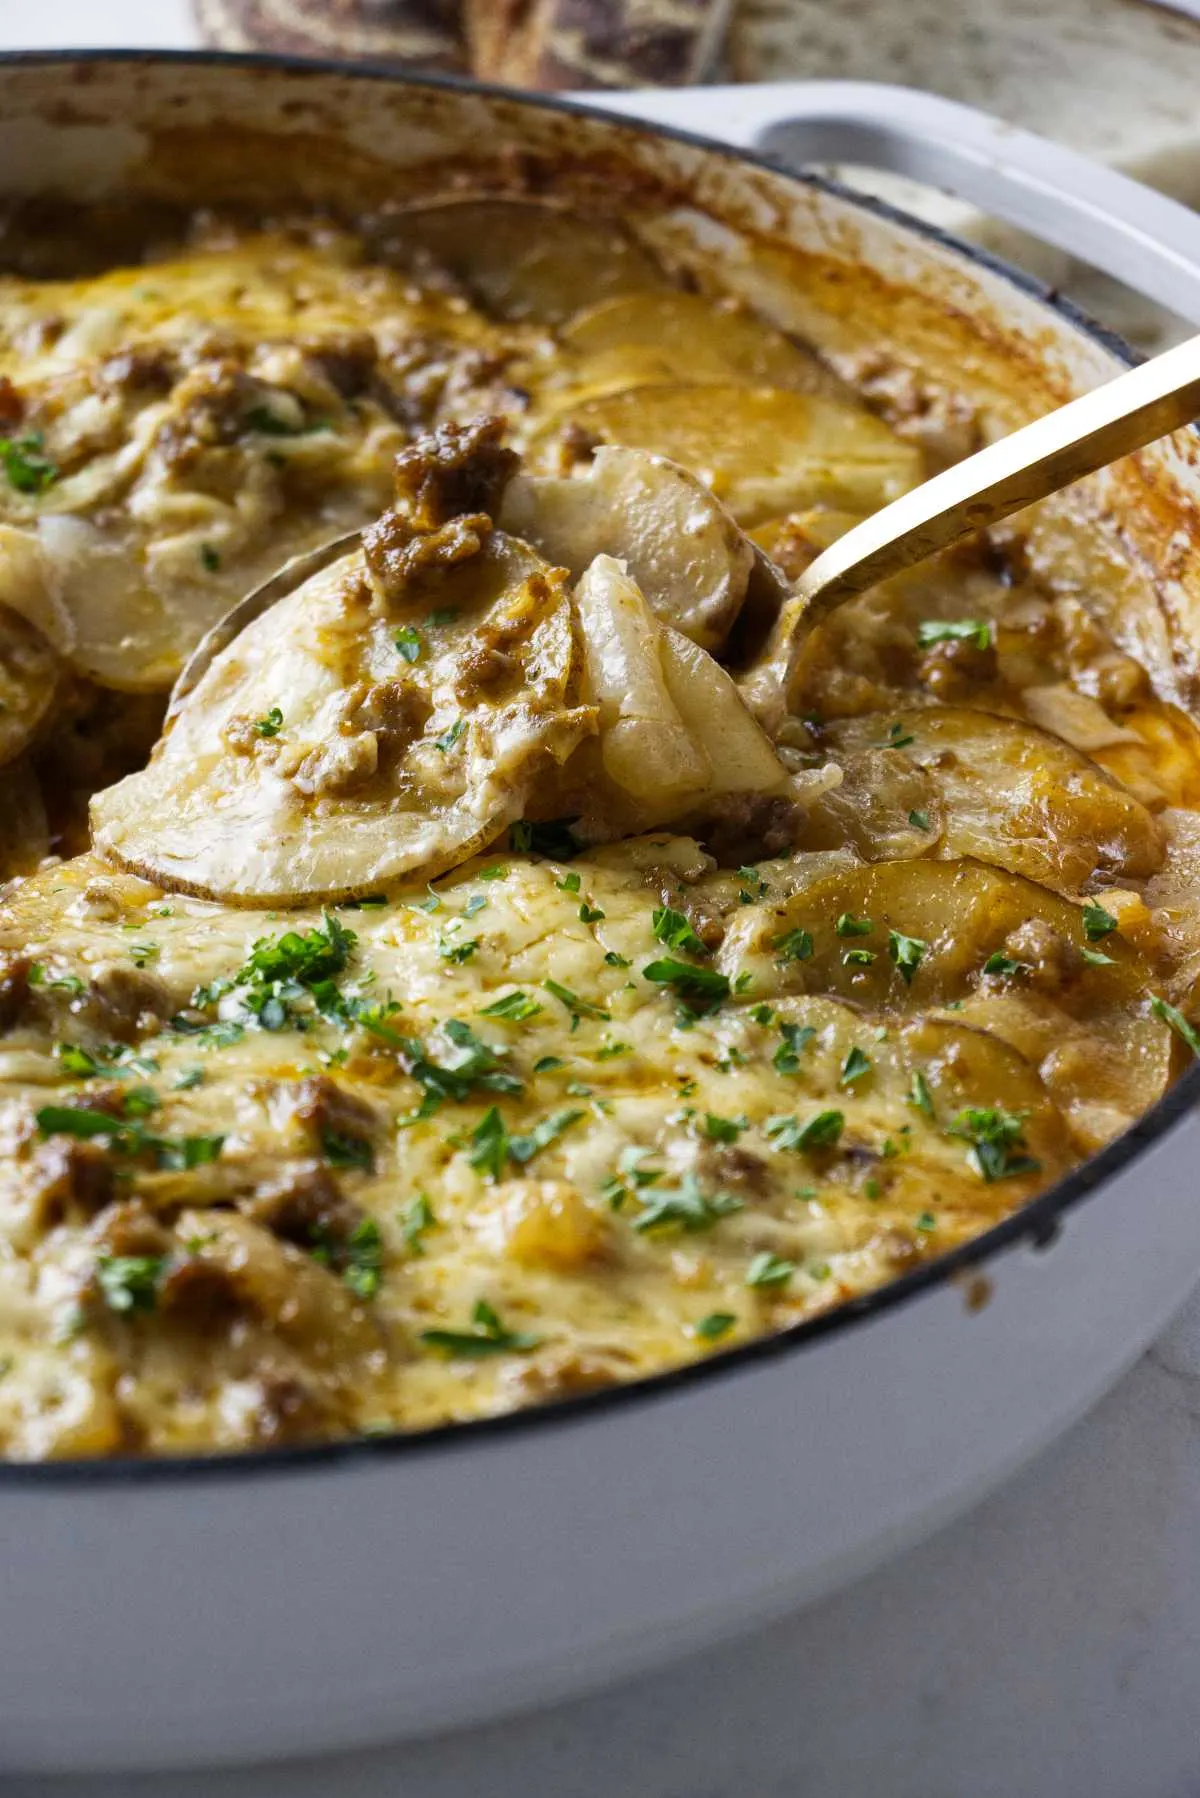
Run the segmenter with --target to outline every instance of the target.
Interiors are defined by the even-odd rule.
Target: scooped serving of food
[[[833,1308],[978,1235],[1132,1125],[1200,1047],[1190,1016],[1200,965],[1200,733],[1073,590],[1037,580],[1016,527],[975,538],[809,622],[788,605],[793,582],[826,546],[950,459],[933,431],[865,402],[846,376],[736,301],[686,290],[617,227],[534,201],[455,197],[361,220],[205,218],[73,238],[79,266],[50,266],[33,226],[9,223],[0,296],[0,1441],[10,1459],[179,1454],[325,1440],[478,1418],[636,1379]],[[217,620],[290,557],[302,558],[270,603],[178,675]],[[305,553],[344,536],[340,551],[309,572]]]

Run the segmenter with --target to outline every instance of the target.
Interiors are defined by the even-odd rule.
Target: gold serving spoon
[[[794,601],[788,610],[796,622],[806,627],[885,579],[919,563],[986,526],[994,524],[1200,417],[1200,336],[1195,336],[1007,435],[928,480],[849,530],[816,558],[793,584]]]
[[[1200,416],[1200,336],[1196,336],[1017,430],[925,482],[848,531],[802,573],[772,636],[777,644],[883,580],[921,562],[985,526],[996,523],[1180,427]],[[174,686],[167,716],[173,715],[219,653],[251,622],[306,580],[361,544],[360,529],[294,558],[225,614],[196,646]]]

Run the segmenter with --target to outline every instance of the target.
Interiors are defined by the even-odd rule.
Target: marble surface
[[[1152,1351],[1091,1416],[999,1494],[925,1544],[832,1599],[769,1629],[608,1692],[483,1730],[377,1753],[247,1772],[84,1779],[20,1778],[0,1784],[5,1798],[341,1798],[530,1798],[828,1798],[1197,1798],[1200,1775],[1200,1293]],[[1186,167],[1170,184],[1200,193],[1200,160],[1193,167],[1181,108],[1180,70],[1200,74],[1200,39],[1175,38],[1133,0],[1041,0],[998,8],[989,0],[957,0],[949,7],[922,5],[953,26],[919,66],[929,86],[978,102],[984,88],[995,110],[1043,130],[1049,118],[1078,147],[1145,165],[1139,146],[1165,145]],[[187,0],[0,0],[0,47],[102,44],[182,45],[192,41]],[[781,19],[815,12],[811,0],[745,0],[738,57],[773,57],[773,79],[795,72],[915,79],[913,67],[875,67],[887,40],[862,28],[880,0],[827,7],[805,67],[795,34],[781,39]],[[1046,73],[1022,81],[1032,32],[1055,29],[1069,54],[1055,64],[1073,102],[1056,114]],[[833,67],[836,16],[859,24],[850,62]],[[1145,71],[1156,57],[1171,65],[1162,106]],[[891,4],[889,14],[913,33],[914,14]]]

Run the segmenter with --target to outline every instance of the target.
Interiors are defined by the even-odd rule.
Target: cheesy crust
[[[682,292],[606,225],[606,275],[588,302],[578,253],[600,230],[555,212],[540,261],[531,202],[473,265],[459,201],[373,234],[311,220],[243,226],[210,221],[158,258],[86,277],[0,280],[0,1040],[0,1452],[17,1459],[238,1450],[459,1422],[641,1378],[828,1310],[976,1237],[1136,1121],[1198,1049],[1200,735],[1083,607],[978,545],[886,584],[788,645],[786,707],[769,627],[792,575],[845,525],[921,477],[922,456],[809,353],[742,309]],[[282,603],[237,643],[236,718],[176,724],[146,768],[179,664],[224,609],[293,553],[376,518],[389,500],[397,451],[485,413],[501,415],[527,466],[443,588],[414,596],[394,512],[368,534],[365,561]],[[291,781],[251,854],[200,778],[234,750],[237,793]],[[446,614],[444,601],[484,566],[508,570],[504,615]],[[448,817],[422,879],[394,852],[402,827]],[[284,831],[324,828],[310,904],[288,902],[310,870]],[[339,833],[370,811],[370,860],[339,862]],[[371,706],[385,688],[407,733],[385,770],[386,728]],[[505,708],[537,678],[524,745]],[[610,541],[613,515],[647,535],[640,558]],[[383,568],[405,604],[394,616],[368,579]],[[631,451],[672,457],[660,489]],[[100,792],[97,849],[87,848],[82,808]],[[180,768],[195,775],[191,813],[174,809]],[[312,741],[288,738],[309,686]],[[202,840],[218,875],[189,870]]]

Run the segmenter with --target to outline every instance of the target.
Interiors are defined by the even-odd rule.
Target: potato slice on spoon
[[[532,785],[595,729],[596,711],[581,701],[582,650],[565,577],[524,544],[494,529],[479,505],[493,499],[515,460],[496,446],[497,426],[486,424],[465,431],[450,426],[401,458],[407,498],[364,534],[363,548],[333,562],[252,622],[224,648],[176,710],[151,765],[97,796],[91,812],[97,849],[165,886],[249,906],[353,896],[414,877],[429,879],[486,846],[523,811]]]
[[[738,527],[729,512],[693,474],[668,458],[637,449],[605,447],[598,450],[586,476],[567,479],[519,475],[506,489],[498,522],[579,578],[600,554],[619,558],[657,616],[706,650],[720,647],[745,604],[775,614],[787,600],[786,582]]]

